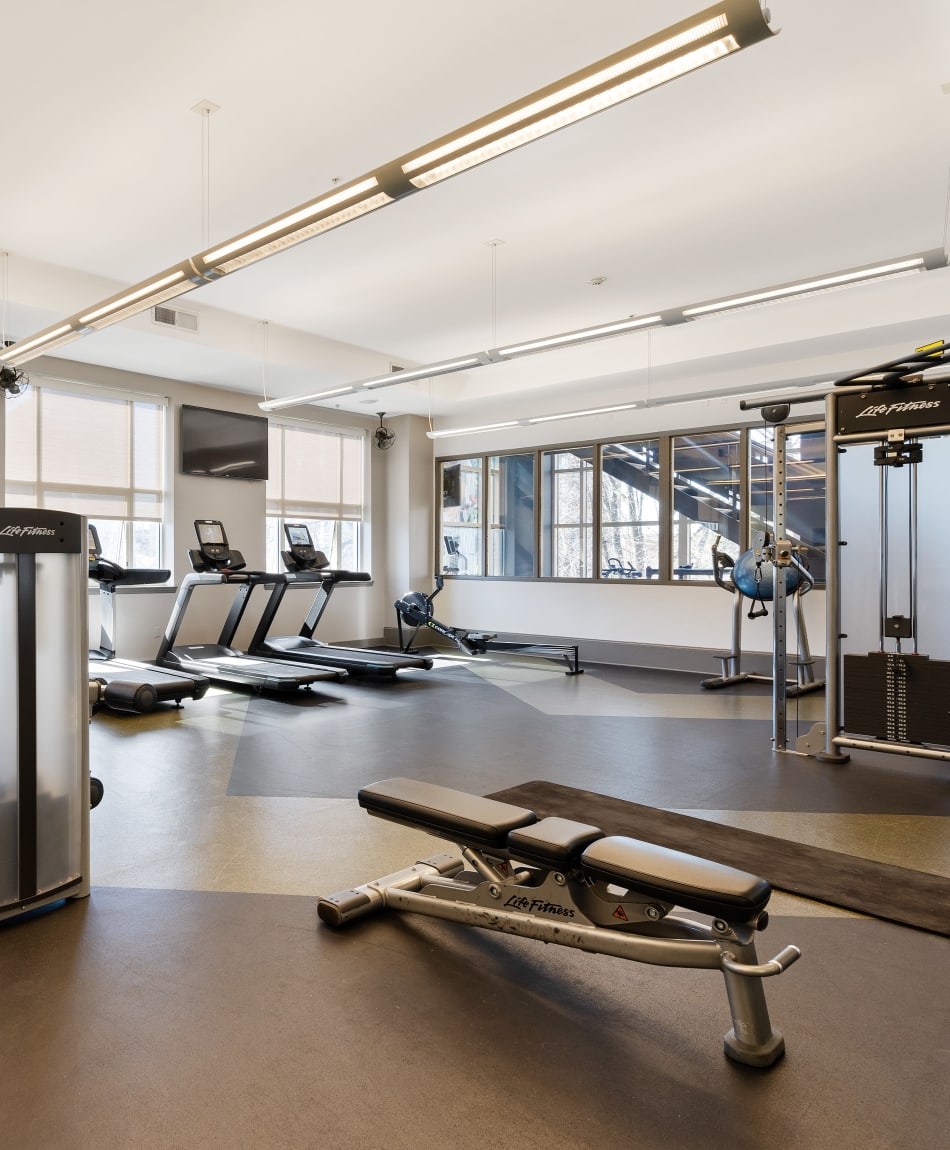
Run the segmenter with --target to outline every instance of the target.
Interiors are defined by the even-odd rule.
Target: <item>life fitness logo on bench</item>
[[[57,532],[50,528],[34,526],[8,525],[0,529],[0,536],[14,536],[19,537],[42,536],[55,536]]]
[[[540,899],[530,899],[524,895],[514,896],[508,898],[504,906],[537,914],[545,914],[567,918],[572,918],[576,915],[574,909]]]

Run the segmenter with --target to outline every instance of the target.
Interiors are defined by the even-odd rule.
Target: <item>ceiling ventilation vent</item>
[[[190,313],[164,306],[155,306],[152,310],[153,322],[166,326],[170,326],[182,330],[193,332],[198,332],[198,314]]]

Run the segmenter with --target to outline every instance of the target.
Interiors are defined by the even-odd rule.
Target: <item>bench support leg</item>
[[[733,1026],[724,1039],[724,1053],[735,1061],[755,1067],[769,1067],[779,1060],[785,1052],[785,1043],[782,1034],[772,1028],[766,1002],[762,978],[739,974],[724,966],[723,973]],[[753,942],[730,946],[730,955],[737,961],[754,967],[758,962]]]

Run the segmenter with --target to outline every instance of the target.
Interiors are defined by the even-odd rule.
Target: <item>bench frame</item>
[[[410,912],[513,935],[658,966],[721,970],[733,1024],[724,1038],[724,1052],[732,1060],[755,1067],[770,1067],[783,1056],[784,1036],[771,1025],[761,980],[782,972],[801,955],[799,949],[790,945],[764,964],[757,959],[754,936],[769,920],[762,899],[751,911],[701,922],[672,913],[677,899],[658,900],[656,876],[645,893],[627,878],[622,885],[595,874],[584,863],[582,850],[561,850],[564,865],[540,865],[536,848],[529,866],[518,859],[518,833],[499,830],[500,845],[459,843],[459,854],[439,854],[376,880],[318,900],[319,920],[334,928],[385,908]],[[373,815],[457,840],[461,835],[455,819],[447,818],[455,833],[438,829],[439,812],[429,809],[423,820],[391,804],[388,790],[395,786],[401,795],[418,788],[420,796],[438,792],[440,796],[506,808],[529,832],[555,821],[563,841],[565,828],[593,832],[599,843],[657,850],[657,872],[662,868],[664,848],[603,835],[595,828],[560,820],[537,820],[532,812],[401,778],[372,785],[360,792],[360,803]],[[709,869],[712,879],[719,873],[735,876],[737,872],[692,858]]]

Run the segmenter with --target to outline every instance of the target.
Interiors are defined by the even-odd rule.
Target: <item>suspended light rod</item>
[[[389,204],[726,56],[774,35],[759,0],[723,0],[701,12],[429,144],[201,253],[10,347],[2,360],[14,366],[56,349],[94,330],[99,330]]]
[[[735,296],[598,325],[457,357],[430,365],[361,380],[327,390],[259,403],[261,410],[271,412],[320,401],[330,397],[361,390],[386,387],[489,365],[639,331],[680,324],[733,310],[787,300],[825,291],[831,288],[849,286],[946,267],[949,258],[941,248],[925,252],[785,284],[751,291]],[[546,418],[566,418],[560,415]]]

